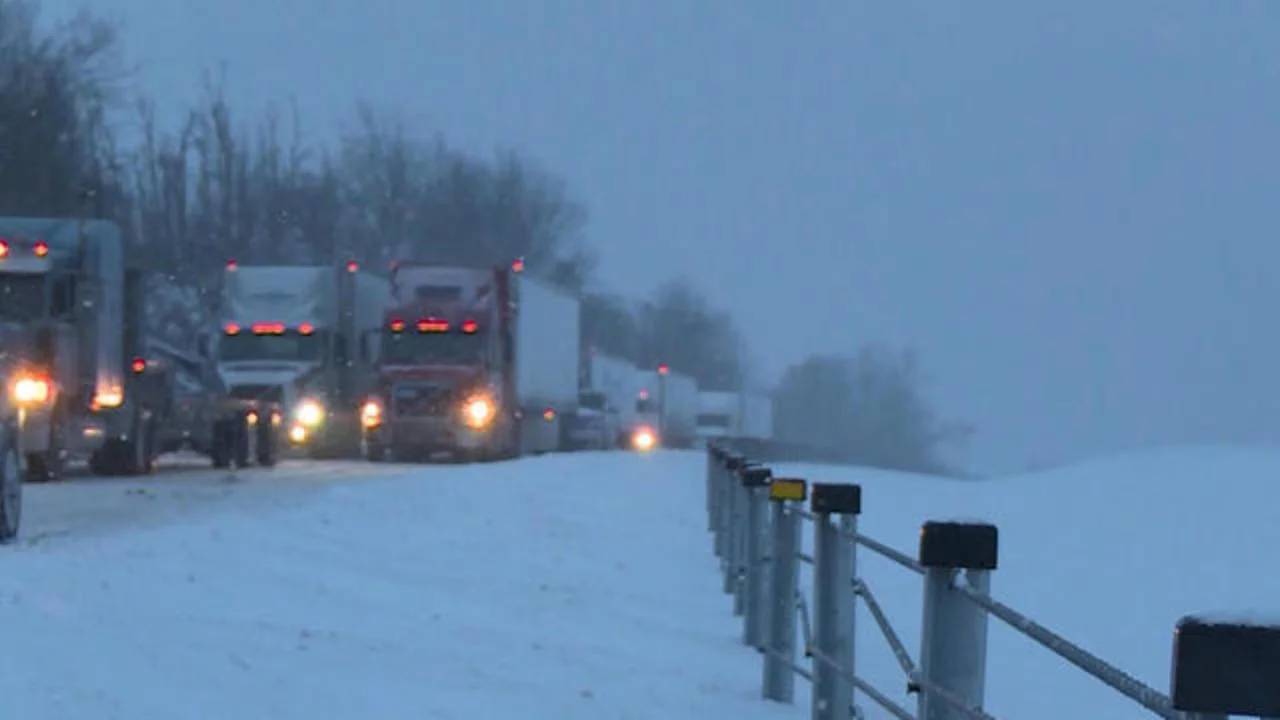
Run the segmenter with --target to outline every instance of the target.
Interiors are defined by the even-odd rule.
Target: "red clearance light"
[[[645,400],[649,398],[649,391],[646,389],[641,389],[638,394],[638,398],[641,400]]]
[[[667,375],[669,372],[669,367],[666,363],[658,365],[657,371],[659,375]]]
[[[525,262],[523,257],[519,257],[514,260],[511,267],[512,271],[516,273],[522,273],[525,268]]]
[[[252,332],[257,335],[283,335],[285,331],[285,326],[281,323],[256,323],[252,325]]]
[[[0,239],[0,258],[6,258],[9,254],[9,244],[7,240]]]
[[[147,364],[145,360],[141,358],[135,358],[132,362],[132,369],[135,374],[143,373],[146,370]]]
[[[302,323],[298,329],[300,334],[305,335],[310,335],[314,332],[314,328],[312,324],[308,323]]]
[[[392,332],[402,332],[405,328],[405,324],[403,320],[399,319],[394,319],[390,321],[389,326]]]
[[[237,335],[241,330],[240,326],[235,323],[228,323],[225,327],[225,333],[228,335]]]
[[[544,420],[549,421],[553,420],[556,415],[555,410],[551,408],[544,409],[543,416]]]
[[[422,333],[443,333],[449,331],[449,322],[433,318],[425,318],[418,321],[417,326],[418,331]]]
[[[226,271],[234,271],[238,269],[238,263],[234,260],[228,260],[226,264]]]
[[[346,263],[346,268],[347,272],[352,273],[358,272],[360,266],[358,262],[353,260]]]
[[[462,323],[461,329],[463,333],[470,334],[476,333],[478,329],[478,323],[474,320],[468,319]]]
[[[37,257],[42,258],[46,257],[49,253],[49,245],[44,241],[37,241],[33,247],[34,253]]]

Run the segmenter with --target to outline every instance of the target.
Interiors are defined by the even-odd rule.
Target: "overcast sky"
[[[690,273],[747,328],[761,365],[773,376],[810,351],[850,351],[866,341],[885,340],[919,347],[942,409],[979,426],[970,459],[979,468],[1012,469],[1032,460],[1057,461],[1155,443],[1226,440],[1273,442],[1280,434],[1278,238],[1280,87],[1280,2],[1181,0],[1030,2],[587,0],[165,0],[94,0],[94,9],[121,17],[140,86],[173,111],[196,98],[200,71],[226,60],[233,98],[248,111],[293,95],[317,137],[332,136],[362,96],[480,152],[502,144],[525,149],[565,176],[592,210],[591,233],[602,253],[604,278],[624,293],[640,295],[671,274]]]

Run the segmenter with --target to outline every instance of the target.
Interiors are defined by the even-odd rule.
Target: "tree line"
[[[134,92],[117,26],[85,12],[47,32],[39,28],[36,3],[26,0],[0,0],[0,216],[109,218],[124,228],[130,256],[162,276],[208,320],[215,311],[226,260],[249,264],[358,262],[369,268],[386,267],[394,260],[485,266],[523,258],[527,270],[582,298],[583,346],[654,368],[661,362],[695,378],[703,390],[740,390],[751,376],[745,339],[728,312],[711,305],[692,277],[673,277],[640,302],[598,288],[597,252],[588,235],[586,207],[559,176],[526,154],[506,149],[486,156],[462,150],[438,134],[426,134],[371,104],[354,102],[349,124],[333,144],[308,140],[298,108],[285,102],[257,117],[243,117],[231,106],[223,73],[203,77],[203,99],[173,126],[163,126],[155,101]],[[777,434],[836,447],[847,455],[918,469],[935,465],[936,443],[947,434],[928,415],[923,399],[904,400],[915,388],[910,362],[860,359],[811,358],[788,371],[774,398]],[[845,368],[849,380],[833,381],[832,363]],[[879,437],[891,424],[902,437],[891,442]],[[125,141],[120,126],[138,127],[137,138]]]
[[[587,234],[587,211],[562,178],[523,153],[504,149],[487,156],[470,153],[400,121],[395,114],[366,103],[354,103],[350,121],[335,144],[308,140],[297,108],[285,102],[259,117],[241,117],[229,101],[225,74],[204,76],[202,102],[186,111],[176,127],[163,127],[155,101],[133,92],[117,26],[86,12],[46,33],[39,30],[36,2],[0,0],[0,215],[103,218],[122,225],[133,257],[201,297],[206,312],[213,312],[227,259],[247,264],[358,262],[369,268],[387,268],[393,260],[483,267],[523,259],[526,270],[582,297],[584,344],[646,365],[664,361],[709,388],[735,389],[744,381],[743,343],[729,315],[711,305],[691,278],[674,278],[640,303],[597,289],[596,252]],[[117,128],[126,123],[140,128],[140,140],[126,143]]]

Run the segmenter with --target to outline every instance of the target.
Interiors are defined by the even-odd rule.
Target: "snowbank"
[[[783,471],[813,480],[861,482],[864,488],[863,532],[914,555],[922,521],[962,516],[995,522],[1001,533],[1000,567],[993,577],[993,594],[1158,689],[1167,691],[1173,628],[1180,616],[1221,608],[1252,617],[1280,617],[1280,574],[1273,572],[1280,534],[1276,508],[1280,505],[1280,451],[1253,448],[1199,447],[1166,449],[1023,476],[980,482],[961,482],[890,473],[818,467],[782,466]],[[1086,717],[1137,717],[1142,709],[993,619],[988,680],[988,708],[998,717],[1050,720]],[[920,578],[863,551],[859,566],[914,654],[920,638]],[[902,688],[902,677],[869,615],[859,611],[859,670],[885,689]]]

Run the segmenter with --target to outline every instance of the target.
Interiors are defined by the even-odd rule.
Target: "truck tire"
[[[122,473],[130,476],[151,474],[154,470],[154,456],[155,436],[154,427],[150,420],[139,416],[135,421],[134,430],[130,440],[120,442],[119,451],[119,458],[123,463]]]
[[[34,483],[55,482],[62,480],[65,472],[65,460],[62,452],[61,421],[55,417],[51,423],[48,449],[42,452],[27,454],[27,467],[25,481]]]
[[[211,436],[211,444],[209,453],[212,466],[217,469],[226,469],[231,467],[233,440],[230,430],[231,423],[226,419],[214,421]]]
[[[362,441],[362,456],[369,462],[385,462],[386,458],[386,448],[380,443],[370,441],[366,439]]]
[[[257,426],[256,462],[259,467],[275,467],[277,460],[277,437],[273,426],[268,422],[259,422]]]
[[[230,423],[233,429],[233,454],[235,465],[239,468],[248,468],[253,454],[252,450],[251,435],[248,422],[246,416],[239,416]]]
[[[22,507],[22,470],[19,461],[19,454],[15,446],[15,430],[9,427],[0,450],[0,544],[9,544],[16,540],[20,531]]]

